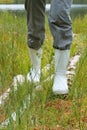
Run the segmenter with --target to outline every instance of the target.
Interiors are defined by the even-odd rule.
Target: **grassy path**
[[[3,94],[4,91],[7,90],[8,86],[11,86],[11,92],[9,96],[8,102],[0,108],[0,115],[1,121],[3,118],[2,114],[3,116],[4,114],[5,120],[8,116],[10,117],[10,121],[9,125],[2,129],[5,130],[23,130],[45,130],[43,129],[48,130],[48,129],[53,130],[87,130],[87,70],[87,65],[86,67],[87,61],[87,15],[83,18],[78,18],[73,20],[73,31],[76,35],[77,34],[74,38],[71,50],[71,57],[75,57],[73,56],[82,54],[81,55],[80,59],[76,66],[76,74],[73,79],[72,85],[70,87],[70,91],[69,95],[65,98],[60,96],[54,96],[51,90],[53,80],[47,81],[42,84],[43,90],[44,91],[36,92],[36,96],[31,95],[35,85],[36,84],[23,84],[20,88],[19,84],[18,91],[14,93],[12,83],[14,76],[21,74],[26,75],[31,65],[28,54],[28,49],[26,45],[26,20],[25,15],[18,14],[14,13],[14,14],[6,12],[4,13],[0,13],[0,67],[0,94]],[[52,47],[52,37],[49,30],[48,24],[46,21],[46,37],[45,42],[43,46],[43,50],[42,63],[42,68],[44,68],[47,64],[51,64],[50,70],[42,74],[41,82],[49,76],[54,73],[54,67],[53,63],[54,55],[54,51]],[[28,99],[27,102],[27,108],[24,110],[22,115],[18,109],[23,107],[23,100],[30,92],[31,100],[31,104],[29,105]],[[14,110],[17,114],[17,119],[15,123],[12,121],[11,114]]]

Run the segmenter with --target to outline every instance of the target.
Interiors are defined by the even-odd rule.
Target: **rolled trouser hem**
[[[55,46],[55,43],[53,46],[54,49],[65,50],[70,50],[71,46],[72,45],[64,46],[66,47],[61,47]]]
[[[44,40],[40,41],[29,42],[27,43],[29,48],[31,48],[37,50],[41,48],[43,44]]]

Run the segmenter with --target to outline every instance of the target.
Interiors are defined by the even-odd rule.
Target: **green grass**
[[[6,3],[5,4],[9,3],[13,3],[13,0],[0,0],[0,4],[4,3],[2,4]]]
[[[61,96],[54,96],[51,90],[53,80],[47,81],[43,83],[42,81],[52,74],[54,71],[53,61],[54,51],[52,47],[52,37],[48,26],[47,17],[46,20],[46,38],[43,46],[42,67],[42,68],[47,64],[51,64],[51,67],[49,71],[42,74],[41,80],[41,84],[43,88],[43,90],[35,92],[34,89],[36,85],[32,83],[26,83],[26,82],[22,85],[18,87],[18,91],[16,92],[15,93],[12,84],[12,78],[18,74],[22,74],[26,76],[31,66],[30,59],[28,55],[28,50],[26,38],[26,34],[27,30],[26,25],[26,17],[25,15],[21,15],[14,13],[2,12],[4,13],[0,13],[0,93],[4,93],[2,92],[10,86],[11,88],[11,92],[9,97],[5,105],[2,105],[1,109],[0,107],[1,114],[5,117],[11,117],[10,116],[12,112],[16,111],[17,115],[17,121],[13,122],[11,118],[10,119],[10,124],[5,128],[2,129],[5,130],[35,130],[33,129],[40,130],[47,129],[48,126],[51,130],[53,128],[54,130],[59,127],[59,130],[86,130],[87,128],[87,73],[87,20],[87,14],[83,19],[81,18],[77,18],[73,20],[73,32],[78,35],[74,38],[71,50],[71,57],[75,55],[76,54],[81,54],[81,57],[79,62],[77,65],[76,74],[73,80],[72,86],[70,87],[70,91],[68,96],[65,99]],[[23,100],[26,99],[27,108],[26,109],[22,109],[22,113],[20,113],[20,107],[23,108]],[[31,99],[30,104],[28,99],[27,98],[28,94],[30,94]]]

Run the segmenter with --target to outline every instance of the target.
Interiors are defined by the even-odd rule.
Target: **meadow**
[[[0,4],[4,3],[2,4],[6,3],[5,4],[9,3],[13,3],[13,0],[0,0]]]
[[[12,83],[13,81],[14,76],[19,75],[17,74],[22,74],[26,77],[27,74],[31,66],[30,57],[29,59],[28,51],[26,35],[27,35],[26,18],[26,13],[20,14],[22,13],[2,12],[4,13],[0,13],[0,95],[7,90],[7,88],[11,87],[11,92],[8,99],[6,100],[4,104],[0,106],[0,123],[2,123],[5,119],[9,117],[9,124],[3,128],[1,124],[0,126],[0,130],[56,130],[87,130],[87,14],[83,17],[78,17],[72,20],[73,33],[76,34],[73,40],[73,43],[71,49],[70,57],[72,57],[77,54],[81,55],[80,59],[76,66],[76,73],[73,79],[72,85],[70,86],[69,87],[69,95],[66,96],[68,97],[60,96],[56,96],[52,93],[51,89],[53,81],[53,79],[48,80],[44,82],[43,81],[47,79],[49,77],[54,73],[54,50],[52,46],[52,40],[53,42],[52,36],[49,29],[47,18],[49,16],[46,16],[46,36],[43,47],[42,64],[41,68],[43,69],[47,64],[50,65],[50,69],[47,71],[42,71],[41,82],[40,82],[42,89],[39,91],[35,91],[35,86],[39,85],[37,84],[24,82],[22,85],[18,84],[18,90],[14,92],[14,87]],[[15,111],[16,113],[16,121],[13,121],[11,114]],[[25,107],[24,103],[26,103]],[[26,97],[31,96],[28,98]]]

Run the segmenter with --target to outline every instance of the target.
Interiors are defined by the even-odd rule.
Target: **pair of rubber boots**
[[[53,85],[52,90],[54,94],[68,94],[68,88],[67,81],[66,72],[69,59],[70,51],[71,50],[63,50],[55,49],[55,72]],[[29,53],[32,65],[33,65],[32,69],[30,70],[27,76],[27,80],[31,82],[31,81],[34,82],[38,82],[40,81],[41,71],[41,61],[42,51],[41,47],[39,50],[36,50],[29,48]]]

